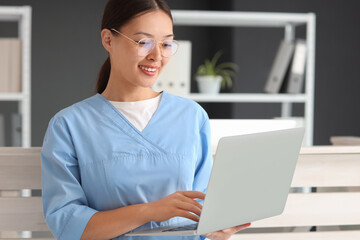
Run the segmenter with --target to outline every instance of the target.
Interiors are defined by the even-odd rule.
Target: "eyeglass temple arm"
[[[111,31],[114,31],[122,36],[135,43],[136,44],[138,43],[134,40],[125,35],[113,28],[111,28]]]

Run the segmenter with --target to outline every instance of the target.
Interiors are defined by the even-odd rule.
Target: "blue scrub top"
[[[208,182],[212,166],[209,119],[205,111],[198,104],[191,100],[175,96],[164,91],[158,108],[145,129],[141,132],[132,125],[114,106],[101,95],[97,94],[73,105],[59,112],[51,119],[45,136],[41,155],[42,161],[42,183],[43,205],[45,219],[56,239],[79,239],[92,215],[96,212],[118,208],[134,204],[147,203],[161,199],[179,190],[193,190],[206,192]],[[187,219],[176,217],[164,222],[150,222],[134,230],[135,231],[176,224]],[[154,237],[131,237],[119,236],[118,239],[200,239],[200,236]]]

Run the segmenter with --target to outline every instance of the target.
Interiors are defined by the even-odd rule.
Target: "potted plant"
[[[235,72],[238,68],[236,64],[232,62],[226,62],[218,64],[218,60],[223,53],[224,52],[220,50],[216,52],[211,60],[207,59],[205,60],[204,64],[199,66],[195,75],[198,84],[199,90],[202,93],[215,94],[220,92],[220,88],[224,89],[225,88],[232,88],[232,77],[234,76]]]

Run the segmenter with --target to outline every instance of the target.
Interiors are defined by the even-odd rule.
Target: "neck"
[[[153,98],[159,95],[159,93],[154,91],[150,87],[146,87],[136,86],[126,82],[127,81],[117,81],[110,77],[106,88],[102,94],[106,99],[110,101],[131,102],[139,101]]]

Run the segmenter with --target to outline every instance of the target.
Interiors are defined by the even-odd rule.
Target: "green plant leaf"
[[[224,51],[220,50],[216,52],[211,61],[213,67],[215,68],[218,60],[219,60],[220,56],[224,53],[222,52]]]
[[[205,61],[206,70],[206,74],[209,75],[215,75],[214,66],[213,66],[211,61],[207,59]]]
[[[222,77],[221,87],[224,88],[228,87],[229,88],[233,87],[232,86],[232,77],[234,77],[236,72],[239,68],[237,64],[232,62],[226,62],[218,64],[219,59],[223,52],[224,51],[220,50],[216,52],[211,60],[207,59],[205,59],[204,64],[200,65],[197,70],[196,75],[196,76],[201,75],[209,75],[214,76],[218,75]]]
[[[197,71],[197,75],[206,75],[206,68],[204,64],[203,64],[199,66]]]
[[[232,86],[231,73],[228,71],[224,70],[220,72],[219,75],[221,75],[223,78],[222,84],[221,82],[223,88],[228,87],[230,88]]]

